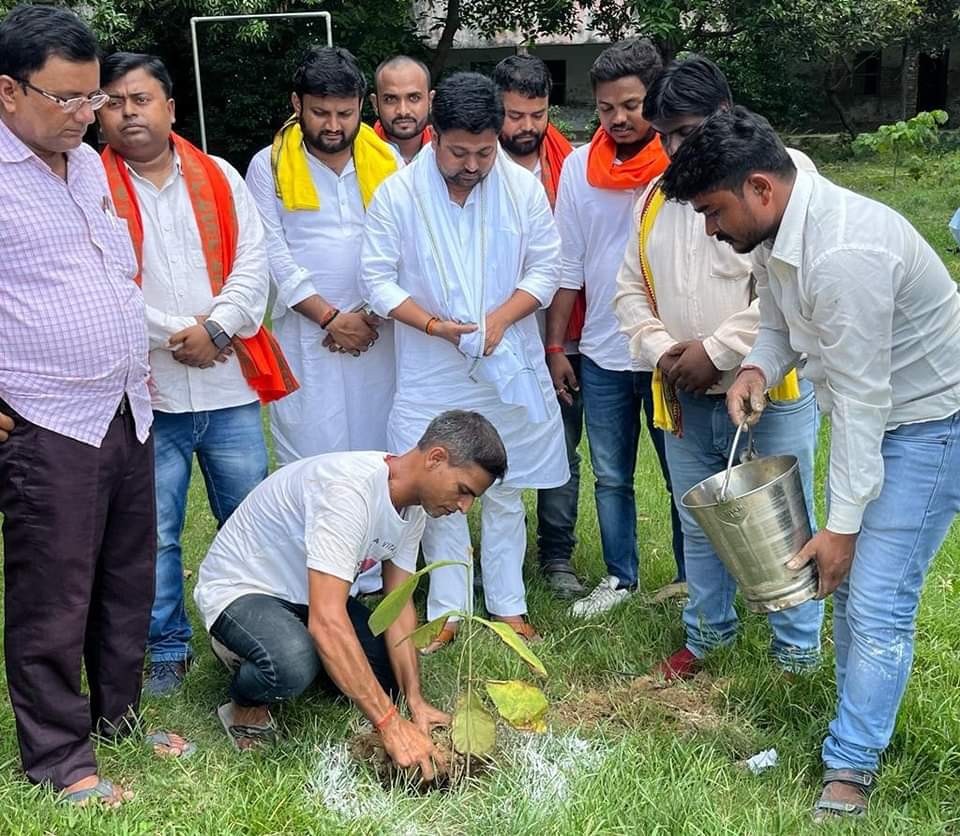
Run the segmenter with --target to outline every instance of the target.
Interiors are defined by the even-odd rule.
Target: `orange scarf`
[[[229,182],[215,161],[184,139],[172,132],[171,141],[179,157],[199,232],[213,295],[219,294],[233,267],[239,231]],[[244,377],[257,394],[262,404],[277,400],[295,391],[299,386],[276,341],[266,328],[261,327],[253,338],[235,338],[233,343]],[[101,154],[115,206],[120,216],[126,220],[138,261],[137,285],[141,284],[142,272],[144,228],[136,194],[124,161],[108,146]]]
[[[590,144],[587,165],[587,179],[589,184],[597,188],[618,190],[637,189],[643,188],[655,177],[662,173],[668,167],[669,159],[663,149],[658,135],[651,140],[631,159],[620,164],[616,163],[617,145],[601,126],[595,134]]]
[[[378,137],[389,143],[394,142],[386,134],[379,119],[374,123],[373,128]],[[428,124],[424,129],[421,135],[421,148],[430,143],[432,139],[432,132],[431,128]]]
[[[541,170],[541,180],[552,210],[555,206],[563,162],[573,149],[566,137],[549,122],[540,149],[539,159]],[[568,322],[565,338],[567,342],[580,340],[585,319],[585,294],[582,289],[577,295]]]

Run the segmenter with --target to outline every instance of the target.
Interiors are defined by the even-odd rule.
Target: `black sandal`
[[[846,768],[841,769],[826,769],[823,776],[823,783],[824,789],[819,800],[815,804],[813,810],[813,819],[817,822],[823,821],[829,817],[861,817],[866,813],[869,796],[874,786],[876,779],[874,774],[868,771]],[[824,798],[828,786],[833,783],[840,783],[856,788],[859,792],[861,801],[840,801]]]

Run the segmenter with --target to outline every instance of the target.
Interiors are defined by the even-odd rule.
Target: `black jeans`
[[[299,696],[317,679],[319,686],[334,694],[341,693],[326,673],[314,642],[307,629],[308,607],[263,594],[249,594],[236,599],[224,610],[211,627],[210,635],[243,660],[231,683],[230,696],[237,705],[248,707],[273,704]],[[347,600],[347,613],[374,674],[387,694],[398,692],[383,636],[375,637],[368,627],[369,610],[353,598]]]
[[[560,403],[570,474],[568,482],[561,487],[538,490],[537,511],[538,523],[537,534],[539,562],[543,571],[572,571],[571,558],[576,542],[575,533],[578,511],[580,472],[580,456],[577,449],[581,440],[583,428],[583,406],[580,391],[572,392],[573,404]],[[580,354],[566,355],[573,368],[578,380],[580,376]]]

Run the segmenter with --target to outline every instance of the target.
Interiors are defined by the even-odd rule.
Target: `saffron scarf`
[[[647,250],[647,244],[657,215],[665,202],[665,196],[659,184],[648,193],[641,211],[639,233],[639,257],[644,288],[653,316],[659,318],[654,281]],[[669,431],[682,438],[682,414],[675,388],[664,376],[658,365],[653,371],[652,390],[654,405],[654,425],[661,430]],[[791,369],[780,382],[769,391],[770,399],[778,402],[795,400],[800,397],[798,377],[795,369]]]
[[[297,115],[293,114],[276,134],[271,147],[271,165],[276,193],[286,211],[319,210],[320,205],[319,197],[310,174],[306,151],[303,147],[303,135]],[[367,125],[362,122],[352,148],[353,157],[363,204],[368,206],[376,189],[383,180],[398,169],[394,151]]]
[[[428,124],[421,133],[421,149],[432,141],[432,129]],[[381,121],[378,119],[373,126],[373,130],[380,139],[388,143],[390,142],[383,128]]]
[[[587,179],[589,184],[597,188],[620,190],[644,188],[647,184],[667,168],[669,160],[662,147],[659,136],[655,136],[631,159],[617,164],[617,145],[601,126],[591,140],[587,163]]]
[[[234,263],[239,232],[232,192],[227,178],[214,160],[177,134],[171,133],[171,142],[179,157],[198,229],[213,295],[218,296],[228,278]],[[295,391],[299,386],[277,342],[265,327],[261,327],[253,338],[235,338],[233,344],[243,375],[262,403],[275,401]],[[140,286],[142,278],[144,227],[135,191],[124,160],[108,146],[101,155],[115,206],[119,215],[126,220],[137,258],[138,269],[135,282]]]
[[[540,148],[539,157],[541,173],[541,180],[552,210],[555,209],[561,171],[565,159],[574,149],[563,134],[549,122]],[[585,293],[582,289],[577,295],[568,322],[565,338],[566,342],[577,341],[581,338],[585,317],[586,304]]]

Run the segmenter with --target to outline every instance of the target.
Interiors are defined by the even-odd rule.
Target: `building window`
[[[545,60],[545,63],[551,75],[552,81],[552,85],[549,103],[551,105],[566,105],[566,60]]]
[[[879,50],[858,52],[854,62],[853,81],[853,89],[855,93],[868,96],[875,96],[880,94],[881,70],[881,54]]]

